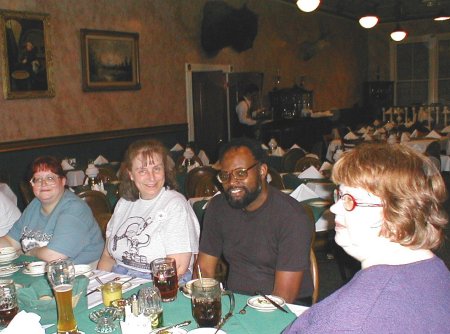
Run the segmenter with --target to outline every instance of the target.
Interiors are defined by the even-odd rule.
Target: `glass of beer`
[[[122,284],[118,282],[110,282],[106,283],[101,286],[102,298],[103,302],[106,307],[110,307],[112,302],[116,300],[122,299]]]
[[[0,328],[6,327],[18,312],[18,305],[16,292],[15,285],[13,280],[0,280]]]
[[[157,287],[145,287],[140,289],[138,296],[139,313],[149,318],[151,322],[151,328],[153,329],[158,328],[163,326],[163,311],[160,292]]]
[[[76,320],[74,316],[72,302],[72,293],[73,283],[75,276],[75,269],[72,261],[67,259],[64,260],[60,259],[51,262],[48,264],[47,277],[53,289],[56,301],[58,317],[57,320],[57,333],[78,333]]]
[[[221,299],[222,295],[227,295],[230,299],[230,308],[229,313],[234,312],[234,294],[230,291],[222,290],[218,281],[212,278],[204,278],[202,279],[195,280],[192,286],[192,299],[191,297],[192,314],[199,327],[214,327],[218,325],[222,316],[222,306]]]
[[[174,301],[177,297],[178,285],[178,280],[177,276],[176,263],[175,259],[171,258],[160,258],[154,260],[151,264],[151,270],[152,270],[154,286],[158,288],[160,292],[163,303],[164,302]]]

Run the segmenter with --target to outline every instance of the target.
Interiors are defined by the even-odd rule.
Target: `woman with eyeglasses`
[[[438,248],[444,240],[443,229],[447,221],[447,215],[444,211],[442,205],[446,198],[445,185],[439,171],[427,157],[402,145],[373,144],[362,144],[351,151],[347,151],[335,165],[332,172],[332,180],[340,186],[335,195],[337,200],[330,210],[335,214],[336,228],[335,241],[349,254],[361,262],[362,268],[351,281],[324,300],[313,306],[288,327],[283,333],[448,333],[450,328],[450,273],[443,261],[431,251]]]
[[[191,280],[194,257],[198,252],[199,234],[200,228],[196,216],[191,207],[183,195],[174,190],[176,185],[174,177],[167,164],[168,154],[167,149],[159,142],[155,140],[142,140],[131,144],[126,153],[121,169],[121,184],[119,189],[121,198],[116,205],[113,215],[107,226],[106,235],[106,244],[99,264],[98,269],[139,277],[150,278],[150,263],[157,258],[170,257],[176,260],[178,277],[181,283]]]
[[[70,191],[65,189],[66,179],[61,166],[61,161],[51,156],[42,156],[34,160],[31,166],[32,176],[30,181],[35,197],[26,208],[19,220],[15,222],[8,234],[0,239],[0,246],[12,246],[17,249],[21,249],[26,255],[34,256],[48,262],[52,260],[70,258],[76,264],[91,264],[94,268],[101,254],[104,244],[101,232],[88,205],[77,196]]]

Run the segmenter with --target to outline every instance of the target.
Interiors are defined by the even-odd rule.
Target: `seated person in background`
[[[122,165],[120,191],[121,197],[107,226],[106,237],[107,241],[97,269],[148,278],[150,274],[150,263],[157,258],[166,257],[175,258],[177,265],[177,273],[182,283],[191,280],[194,255],[198,253],[199,231],[199,224],[194,212],[184,196],[174,190],[175,182],[172,172],[167,165],[167,150],[161,143],[155,140],[142,140],[134,143],[129,147],[125,155],[125,160]]]
[[[35,197],[25,210],[20,218],[13,226],[6,236],[0,238],[0,246],[12,246],[17,249],[21,248],[26,255],[34,256],[45,261],[60,259],[71,258],[75,264],[90,264],[96,262],[100,257],[104,242],[99,228],[88,205],[73,193],[65,189],[66,180],[59,160],[49,156],[35,158],[31,166],[32,174],[31,183]]]
[[[255,138],[258,134],[259,128],[259,123],[255,118],[260,114],[264,112],[264,109],[256,109],[255,106],[258,99],[259,89],[255,84],[249,84],[244,90],[242,98],[236,106],[236,111],[239,121],[242,126],[244,133],[242,134],[250,138]]]
[[[312,284],[309,259],[311,241],[314,225],[309,219],[301,204],[291,197],[267,184],[266,177],[268,168],[265,162],[266,155],[259,142],[246,138],[234,139],[222,147],[219,155],[220,169],[218,179],[223,185],[224,193],[211,198],[205,214],[198,263],[205,277],[214,277],[219,258],[223,255],[229,266],[227,286],[231,291],[252,295],[257,291],[282,297],[288,302],[302,302],[301,298],[312,296]]]
[[[443,242],[443,228],[448,219],[442,205],[446,197],[445,185],[439,171],[428,158],[403,145],[374,143],[359,145],[354,150],[346,152],[333,168],[332,175],[333,181],[340,186],[337,196],[337,201],[330,209],[336,216],[336,242],[349,254],[361,262],[362,268],[351,281],[324,300],[313,306],[299,317],[284,333],[448,333],[450,328],[450,272],[442,261],[431,252]]]
[[[14,203],[10,195],[11,190],[9,188],[6,184],[0,184],[0,237],[6,235],[16,221],[20,218],[21,214],[20,210],[17,207],[16,203]],[[8,191],[8,193],[5,192]]]

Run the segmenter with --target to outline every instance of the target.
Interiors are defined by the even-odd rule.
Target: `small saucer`
[[[30,272],[27,268],[24,268],[22,272],[27,275],[35,277],[37,277],[41,276],[45,274],[45,272],[38,273],[34,273]]]
[[[247,300],[247,304],[251,307],[255,309],[260,312],[271,312],[276,310],[278,309],[262,296],[253,296],[255,297],[251,297]],[[283,298],[276,296],[268,295],[269,299],[270,298],[281,306],[285,306],[285,301]]]
[[[16,266],[12,266],[11,268],[0,270],[0,277],[6,277],[10,276],[14,273],[18,271],[20,268]]]

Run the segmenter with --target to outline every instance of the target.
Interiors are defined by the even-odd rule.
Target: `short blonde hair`
[[[403,145],[397,144],[393,145],[382,143],[363,143],[352,150],[345,152],[335,165],[332,172],[332,178],[335,183],[353,187],[362,188],[381,198],[383,203],[383,209],[385,221],[382,228],[381,235],[401,244],[416,249],[436,249],[442,242],[444,237],[443,228],[447,221],[447,215],[442,205],[447,196],[445,184],[439,171],[429,158]]]

